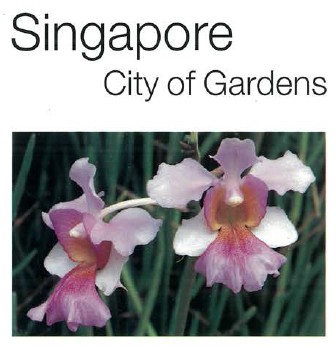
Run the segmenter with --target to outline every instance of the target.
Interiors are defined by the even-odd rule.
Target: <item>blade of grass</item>
[[[191,324],[189,334],[189,336],[197,336],[198,334],[198,332],[200,321],[199,313],[196,311],[192,316]]]
[[[255,306],[251,306],[249,309],[244,312],[243,313],[237,322],[234,323],[234,324],[229,331],[228,331],[223,335],[229,336],[233,335],[237,332],[242,330],[246,330],[247,328],[247,324],[255,315],[257,311],[257,309]]]
[[[232,330],[237,330],[233,327],[238,326],[239,326],[240,330],[240,335],[247,336],[249,335],[249,329],[247,325],[246,314],[247,314],[249,310],[245,311],[244,308],[243,299],[242,294],[237,294],[234,298],[237,311],[238,319],[239,319],[234,325],[231,329]]]
[[[166,162],[169,164],[176,163],[176,161],[179,161],[182,155],[180,147],[180,142],[184,135],[184,133],[178,132],[172,132],[170,133],[169,134],[169,139],[167,155]]]
[[[191,298],[193,285],[196,275],[193,267],[196,259],[192,257],[188,257],[186,260],[180,282],[179,288],[177,294],[173,312],[170,323],[169,335],[182,336],[184,333]]]
[[[265,133],[263,132],[256,132],[258,133],[254,133],[254,138],[256,154],[258,155],[264,138]]]
[[[136,172],[134,164],[135,154],[134,156],[135,137],[134,133],[128,133],[125,137],[125,146],[123,150],[124,151],[125,163],[125,167],[128,167],[127,168],[124,172],[124,173],[121,177],[121,181],[123,186],[127,186],[133,182],[135,178]],[[140,192],[138,191],[133,189],[134,194]]]
[[[143,142],[143,154],[142,158],[143,174],[143,188],[141,188],[141,193],[144,193],[146,196],[146,189],[147,181],[153,177],[153,163],[154,149],[153,151],[154,145],[154,136],[152,132],[146,132],[142,134]],[[152,261],[154,254],[154,247],[152,242],[146,246],[145,252],[144,250],[143,255],[143,261],[141,279],[141,289],[147,289],[148,282],[147,278],[149,273],[151,272],[152,266]]]
[[[150,317],[155,304],[159,289],[162,275],[163,264],[164,258],[164,236],[161,231],[158,235],[158,241],[154,267],[152,272],[151,279],[151,284],[147,296],[144,308],[142,313],[140,319],[135,335],[139,336],[143,336],[148,329],[149,325]]]
[[[161,335],[168,335],[168,317],[171,304],[170,303],[171,297],[169,296],[171,276],[175,255],[173,249],[173,239],[176,228],[179,223],[181,216],[181,212],[177,210],[172,209],[165,211],[165,217],[162,232],[165,238],[164,242],[165,244],[165,252],[164,250],[165,258],[163,280],[160,292],[160,299],[162,304],[161,323]]]
[[[321,283],[320,293],[318,295],[315,293],[315,298],[312,303],[308,305],[308,308],[301,324],[301,327],[299,333],[300,336],[325,336],[325,311],[324,290],[324,273],[316,280]],[[314,292],[317,291],[317,287],[314,287]]]
[[[122,274],[122,278],[127,288],[128,293],[131,301],[135,309],[136,312],[140,317],[143,312],[143,304],[141,300],[140,296],[135,286],[134,282],[127,264],[124,267]],[[155,330],[150,322],[148,322],[147,331],[148,335],[151,336],[157,336],[157,334]]]
[[[120,169],[122,161],[122,148],[124,137],[124,133],[107,133],[106,138],[105,149],[106,157],[104,161],[106,164],[105,173],[106,171],[106,186],[108,186],[107,197],[107,203],[113,203],[116,199],[116,192],[117,184],[119,176],[121,169]]]
[[[192,298],[193,298],[198,294],[202,287],[205,283],[205,277],[201,275],[198,275],[196,278],[193,288],[192,293]]]
[[[226,303],[230,294],[229,290],[223,287],[220,292],[219,298],[217,302],[216,308],[211,317],[211,326],[209,331],[209,335],[215,335],[215,334],[219,327],[223,313],[225,309]]]
[[[105,327],[106,335],[107,336],[112,336],[114,335],[112,327],[111,319],[109,319],[106,323]],[[107,298],[101,291],[99,294],[104,303],[108,306],[109,306],[108,296]]]
[[[78,330],[76,331],[74,335],[77,336],[94,336],[94,334],[93,327],[79,326]]]
[[[12,292],[12,335],[14,336],[18,335],[17,322],[17,296],[16,292]]]
[[[12,273],[12,277],[14,278],[22,272],[30,263],[33,258],[34,258],[38,251],[35,249],[34,249],[13,269]]]
[[[274,297],[269,315],[267,319],[265,328],[263,332],[264,336],[272,336],[276,335],[277,327],[281,312],[285,301],[286,293],[287,282],[291,271],[291,267],[292,253],[289,253],[288,258],[287,256],[287,261],[282,270],[280,276],[277,280],[277,285],[276,292]]]
[[[19,205],[25,188],[27,179],[31,166],[35,146],[36,138],[35,134],[32,134],[29,139],[23,159],[17,179],[14,186],[13,196],[12,203],[12,219],[14,220],[17,214]]]
[[[214,132],[209,134],[208,134],[200,145],[199,149],[200,153],[200,159],[202,160],[206,154],[208,154],[211,149],[217,141],[219,141],[222,136],[222,133],[220,132]]]
[[[280,335],[289,335],[293,325],[299,325],[297,317],[302,313],[300,312],[306,305],[305,297],[309,292],[308,290],[311,284],[311,281],[317,273],[317,271],[322,270],[324,263],[324,254],[320,256],[317,261],[314,257],[314,251],[319,252],[321,234],[315,236],[315,239],[311,239],[309,243],[301,245],[299,251],[296,261],[295,269],[292,276],[292,282],[291,297],[288,303],[287,310],[281,323],[278,329]]]
[[[82,156],[82,152],[79,137],[79,133],[73,132],[69,132],[68,135],[72,146],[72,150],[73,150],[77,158],[79,158]]]
[[[295,226],[297,224],[301,215],[302,210],[302,206],[303,196],[301,193],[296,193],[294,196],[294,201],[291,214],[291,220]],[[300,159],[304,162],[305,162],[307,154],[309,139],[309,133],[305,132],[301,134],[300,139]]]
[[[153,177],[153,169],[154,149],[153,151],[154,145],[154,134],[151,132],[146,132],[144,133],[143,134],[143,175],[144,187],[146,187],[147,181]]]
[[[209,295],[208,306],[208,320],[211,321],[215,309],[217,305],[218,293],[219,289],[219,285],[217,284],[216,284],[212,286],[211,291]]]

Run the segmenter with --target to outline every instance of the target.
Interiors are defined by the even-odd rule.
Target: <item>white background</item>
[[[2,0],[0,7],[0,60],[1,184],[1,234],[5,236],[1,256],[2,270],[7,279],[1,285],[1,298],[6,305],[6,313],[2,315],[0,327],[2,336],[11,334],[11,269],[10,265],[11,219],[11,137],[13,131],[272,131],[327,131],[327,216],[333,215],[335,204],[335,149],[336,127],[334,123],[335,113],[335,26],[333,1],[303,1],[299,0],[265,1],[258,0],[230,1],[120,1],[17,1]],[[15,15],[22,12],[30,12],[42,20],[37,30],[42,35],[45,13],[49,13],[49,24],[67,22],[75,24],[79,31],[87,22],[106,23],[106,43],[109,37],[109,26],[117,22],[127,22],[131,28],[132,40],[134,44],[136,23],[153,22],[163,29],[172,22],[181,22],[190,28],[191,47],[181,52],[171,52],[161,43],[161,48],[153,52],[143,52],[141,61],[137,61],[135,50],[121,53],[110,51],[107,42],[103,58],[95,62],[89,62],[80,55],[82,50],[79,39],[76,52],[70,51],[68,40],[60,38],[60,51],[43,51],[43,40],[39,48],[31,52],[20,52],[12,47],[11,37],[23,37],[13,31],[12,22]],[[200,77],[209,70],[220,69],[228,75],[257,76],[268,75],[272,68],[277,75],[294,76],[324,76],[327,80],[327,96],[209,96],[202,88],[201,78],[195,83],[194,95],[174,97],[168,94],[162,83],[172,76],[185,76],[191,69],[195,69]],[[106,73],[113,69],[138,71],[152,80],[156,75],[161,78],[151,102],[145,102],[142,96],[109,96],[104,89],[103,82]],[[335,269],[331,263],[335,261],[335,224],[330,216],[327,221],[327,261],[328,265],[327,280],[328,287],[327,304],[328,321],[327,328],[328,337],[321,340],[300,338],[291,341],[302,343],[329,342],[335,333],[333,315],[336,308],[335,300],[330,292],[335,292]],[[227,51],[217,52],[210,48],[206,35],[201,35],[200,50],[196,52],[191,48],[193,28],[195,22],[212,24],[225,21],[233,30],[233,45]],[[261,338],[258,343],[271,342],[266,338]],[[193,342],[204,343],[204,339],[194,339]],[[284,343],[278,337],[270,341]],[[229,342],[240,342],[237,337]],[[118,339],[119,344],[127,339]],[[217,338],[215,342],[226,342]]]

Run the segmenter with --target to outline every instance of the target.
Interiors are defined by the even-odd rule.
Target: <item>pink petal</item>
[[[47,301],[36,307],[31,309],[27,312],[27,316],[32,320],[41,322],[43,319],[45,314],[48,307],[49,299]]]
[[[284,211],[280,208],[276,207],[267,207],[266,213],[260,224],[256,227],[252,229],[253,234],[259,239],[266,243],[269,247],[273,248],[287,246],[295,242],[298,238],[298,234],[294,226],[288,218]]]
[[[162,223],[162,220],[158,220],[151,217],[149,213],[140,208],[131,208],[120,211],[108,224],[97,223],[91,232],[91,238],[94,243],[99,243],[103,241],[111,241],[118,252],[123,256],[128,256],[133,253],[135,246],[147,244],[154,239]]]
[[[95,191],[93,179],[95,175],[96,171],[96,167],[88,162],[88,158],[83,158],[76,161],[72,166],[70,170],[70,178],[78,184],[82,189],[85,195],[89,213],[95,213],[103,208],[104,204],[102,200]]]
[[[265,182],[269,190],[274,190],[281,195],[290,190],[297,191],[301,193],[304,193],[311,183],[315,181],[315,177],[310,167],[304,165],[300,159],[294,154],[288,151],[283,156],[275,160],[270,160],[260,156],[260,161],[252,167],[250,174],[254,175]]]
[[[213,158],[221,165],[223,169],[225,174],[231,176],[240,177],[244,170],[252,166],[257,160],[255,153],[255,146],[253,141],[249,139],[241,140],[234,138],[230,138],[222,140],[222,141],[218,150],[216,154]]]
[[[129,257],[121,256],[113,247],[110,252],[110,256],[106,265],[102,269],[97,272],[96,279],[96,284],[99,289],[107,296],[113,293],[114,290],[119,287],[123,287],[120,280],[121,273],[124,265],[128,260]]]
[[[195,264],[195,270],[200,273],[206,276],[207,286],[211,286],[215,283],[221,283],[225,285],[235,293],[239,292],[243,286],[246,291],[256,291],[261,289],[268,275],[272,275],[275,277],[279,275],[278,269],[285,263],[287,258],[271,249],[264,243],[258,239],[249,231],[245,228],[241,227],[234,227],[232,228],[222,228],[217,238],[199,258]]]
[[[188,158],[175,165],[170,165],[163,163],[160,165],[157,175],[147,183],[147,191],[149,196],[160,204],[161,206],[169,208],[184,208],[189,201],[193,200],[197,201],[201,199],[203,192],[216,182],[217,178],[209,172],[195,160]]]
[[[42,212],[42,218],[45,223],[49,228],[53,229],[53,226],[49,216],[49,213],[55,210],[62,209],[72,209],[82,213],[88,212],[88,206],[86,201],[86,197],[84,194],[78,198],[71,201],[63,202],[59,203],[55,205],[50,209],[48,213]]]
[[[202,254],[210,244],[217,236],[217,232],[211,231],[208,227],[204,215],[204,209],[199,214],[192,218],[187,220],[183,220],[181,225],[176,232],[173,244],[174,249],[176,254],[183,255],[194,256],[198,256]]]
[[[70,259],[59,242],[52,248],[52,249],[47,256],[44,261],[44,265],[46,269],[50,274],[57,275],[60,277],[62,277],[74,268],[74,267],[78,265]]]
[[[107,320],[111,317],[110,311],[100,298],[95,289],[95,273],[96,267],[93,265],[89,266],[79,265],[66,275],[57,285],[53,293],[45,303],[29,311],[27,315],[34,320],[41,321],[46,314],[47,324],[48,326],[60,321],[66,321],[70,330],[76,331],[79,325],[101,327],[105,325]]]

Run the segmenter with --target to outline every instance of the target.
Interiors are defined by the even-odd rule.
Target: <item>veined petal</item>
[[[264,243],[254,236],[250,231],[243,227],[236,226],[231,228],[222,228],[214,242],[212,242],[205,252],[199,257],[195,264],[195,270],[206,277],[207,286],[211,286],[215,283],[221,283],[225,285],[235,293],[239,292],[243,286],[246,291],[256,291],[261,289],[268,275],[279,276],[278,270],[286,261],[285,257],[271,249]]]
[[[74,181],[81,187],[85,195],[89,213],[95,213],[103,208],[104,204],[102,200],[95,191],[93,179],[95,175],[96,171],[96,167],[88,162],[88,158],[83,158],[74,162],[70,170],[69,177]]]
[[[95,286],[95,273],[96,269],[95,265],[79,265],[62,278],[60,282],[56,285],[55,290],[46,302],[39,306],[30,310],[27,315],[34,320],[41,321],[46,314],[47,325],[51,325],[60,321],[66,321],[70,330],[76,331],[79,325],[102,327],[111,316],[109,309],[102,301],[96,291]]]
[[[44,261],[44,265],[46,269],[50,274],[57,275],[62,278],[62,277],[70,271],[76,266],[78,265],[78,264],[72,261],[62,247],[59,242],[58,242],[52,249],[47,256]]]
[[[91,238],[93,242],[97,244],[103,241],[111,241],[118,252],[123,256],[128,256],[133,253],[135,246],[147,244],[154,239],[162,223],[162,220],[152,218],[148,212],[140,208],[130,208],[121,211],[114,217],[111,220],[108,224],[97,223],[91,231]]]
[[[104,268],[98,271],[96,277],[96,285],[104,294],[108,296],[113,293],[114,290],[119,287],[123,287],[120,281],[121,272],[124,265],[127,261],[129,257],[122,256],[112,247],[108,261]]]
[[[270,160],[264,157],[260,157],[260,162],[256,163],[251,169],[250,174],[254,175],[265,182],[269,190],[274,190],[281,195],[290,190],[297,191],[301,193],[304,193],[311,183],[315,181],[315,177],[310,167],[304,165],[300,159],[294,154],[288,151],[283,156],[275,160]]]
[[[231,176],[240,177],[244,170],[252,166],[257,160],[255,152],[255,146],[253,141],[249,139],[241,140],[234,138],[223,139],[218,150],[216,154],[213,158],[221,165],[223,169],[225,174]]]
[[[198,256],[202,254],[213,240],[216,238],[218,233],[210,230],[207,225],[204,214],[203,208],[200,213],[194,217],[187,220],[183,220],[181,225],[176,232],[175,237],[173,242],[173,246],[176,254],[183,255],[194,256]]]
[[[281,208],[277,207],[267,207],[266,213],[260,224],[256,227],[252,229],[253,234],[259,239],[266,243],[269,246],[273,248],[287,246],[295,242],[298,238],[298,234],[294,226],[288,218],[285,212]]]
[[[216,182],[217,178],[209,172],[195,160],[186,157],[181,163],[174,165],[170,165],[163,163],[159,166],[157,175],[147,183],[147,191],[149,196],[158,202],[161,206],[169,208],[184,208],[189,201],[193,200],[198,201],[202,196],[203,192]]]

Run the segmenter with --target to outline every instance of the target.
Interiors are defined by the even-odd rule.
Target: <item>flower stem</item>
[[[196,259],[192,257],[188,257],[185,263],[182,275],[182,278],[179,287],[172,317],[169,330],[169,335],[183,336],[185,331],[186,323],[191,300],[193,291],[193,285],[195,280],[196,274],[194,270],[194,264]],[[198,143],[198,132],[191,132],[189,137],[190,143],[193,148],[193,159],[200,161],[200,153]],[[201,208],[198,208],[198,213]]]
[[[99,217],[102,218],[114,212],[127,208],[143,206],[148,205],[157,205],[156,201],[150,198],[139,198],[141,199],[137,199],[129,200],[114,204],[101,210]]]
[[[190,139],[195,149],[193,157],[195,160],[200,161],[200,152],[198,142],[198,132],[191,132],[190,135]]]

